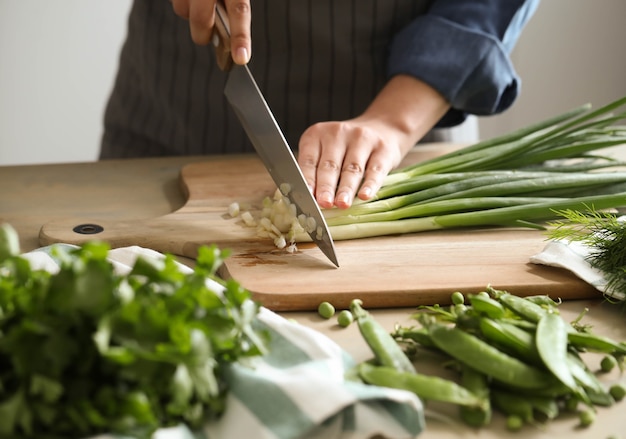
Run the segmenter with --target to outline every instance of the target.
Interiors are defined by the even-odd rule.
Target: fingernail
[[[348,207],[350,203],[350,195],[344,192],[337,195],[335,202],[338,207]]]
[[[333,203],[333,197],[331,193],[329,192],[325,192],[321,194],[320,193],[319,201],[320,205],[324,207],[331,207]]]
[[[360,192],[361,196],[365,198],[365,199],[369,199],[371,197],[372,193],[372,189],[369,187],[363,187]]]
[[[246,48],[240,47],[242,48],[238,48],[235,55],[236,55],[236,59],[237,63],[241,64],[245,64],[249,61],[248,52]]]

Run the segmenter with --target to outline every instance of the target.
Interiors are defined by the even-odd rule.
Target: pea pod
[[[535,412],[541,413],[545,418],[550,419],[554,419],[558,416],[559,412],[559,406],[555,398],[549,397],[545,397],[536,395],[538,396],[527,396],[528,400],[532,406]]]
[[[486,402],[483,406],[476,407],[460,406],[460,417],[465,423],[473,427],[482,427],[490,423],[492,415],[491,405],[489,400],[490,394],[490,390],[487,378],[485,375],[468,366],[461,365],[461,385]]]
[[[473,309],[477,311],[479,314],[487,316],[491,318],[496,319],[503,317],[505,313],[505,309],[502,304],[487,295],[477,294],[479,295],[470,295],[469,297],[470,303]]]
[[[499,389],[494,389],[491,393],[491,399],[494,406],[496,408],[508,416],[514,415],[518,416],[526,423],[534,423],[534,408],[529,398]]]
[[[591,372],[587,368],[584,363],[579,357],[572,353],[568,353],[567,361],[571,372],[576,381],[584,388],[586,395],[591,403],[602,406],[610,406],[615,402],[613,398],[602,382]]]
[[[435,376],[429,376],[424,374],[403,372],[390,367],[382,366],[377,366],[367,363],[361,363],[358,367],[359,375],[366,383],[379,386],[405,390],[412,392],[425,400],[437,401],[472,407],[483,407],[485,403],[484,399],[480,398],[465,388],[450,380]]]
[[[586,332],[570,331],[568,334],[568,340],[570,344],[580,350],[587,350],[601,353],[626,355],[626,346],[611,339],[610,338]]]
[[[424,347],[432,348],[434,345],[426,328],[406,328],[398,327],[392,334],[395,339],[401,340],[405,341],[410,340]]]
[[[398,343],[394,340],[393,336],[374,319],[369,312],[362,308],[362,300],[356,299],[350,303],[350,310],[354,316],[358,325],[361,334],[373,353],[377,361],[383,366],[387,366],[395,369],[399,371],[415,373],[416,371],[411,361],[404,352]]]
[[[573,353],[568,353],[567,358],[567,362],[572,375],[580,384],[586,388],[592,388],[601,393],[604,389],[602,385],[594,374],[589,371],[581,359]]]
[[[539,369],[529,365],[512,356],[508,355],[475,336],[457,328],[434,324],[429,328],[432,341],[440,349],[460,362],[481,372],[501,382],[513,387],[531,389],[541,389],[553,386],[555,381],[552,376]]]
[[[480,329],[485,339],[497,344],[509,353],[525,361],[536,364],[540,362],[533,334],[530,333],[512,324],[487,318],[481,318],[480,323]]]
[[[553,308],[557,308],[559,304],[559,303],[554,300],[548,296],[546,295],[532,295],[530,296],[525,296],[524,299],[528,301],[532,302],[538,305]]]
[[[501,302],[504,306],[512,311],[516,314],[533,323],[538,323],[541,318],[548,314],[548,311],[541,306],[531,301],[526,300],[521,297],[504,292],[500,292],[497,296],[497,300]]]
[[[535,340],[539,354],[546,368],[552,372],[554,376],[585,402],[589,402],[588,397],[584,393],[572,375],[568,361],[568,325],[558,314],[548,313],[538,321]]]

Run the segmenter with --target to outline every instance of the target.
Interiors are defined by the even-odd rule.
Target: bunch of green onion
[[[564,210],[612,209],[626,206],[626,171],[618,169],[626,164],[606,155],[600,155],[596,151],[626,143],[626,126],[616,125],[626,118],[626,97],[595,110],[587,105],[505,135],[486,140],[398,170],[388,175],[383,186],[372,200],[364,201],[358,200],[348,209],[331,209],[323,211],[334,240],[342,240],[427,231],[448,228],[475,227],[527,227],[543,229],[541,222],[551,220],[558,216],[556,212]],[[301,233],[295,241],[306,241],[311,238]]]

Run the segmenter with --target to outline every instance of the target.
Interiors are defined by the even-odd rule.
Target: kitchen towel
[[[606,296],[616,300],[625,300],[626,296],[623,292],[607,290],[607,282],[603,272],[593,267],[588,261],[588,257],[594,249],[583,243],[578,241],[571,241],[562,239],[549,241],[541,252],[535,255],[531,256],[530,261],[532,263],[563,268],[568,270],[597,289]],[[626,221],[626,216],[622,216],[617,219],[620,221]]]
[[[153,439],[297,439],[337,438],[364,439],[380,435],[390,439],[413,439],[424,429],[424,411],[420,400],[410,392],[372,386],[344,379],[344,373],[355,364],[353,359],[333,341],[319,332],[298,323],[288,320],[266,308],[261,307],[257,322],[271,333],[271,340],[268,354],[260,358],[254,369],[236,363],[228,369],[227,377],[230,386],[225,413],[219,420],[210,424],[201,432],[192,432],[183,426],[162,429],[156,432]],[[133,246],[109,250],[109,259],[120,273],[128,272],[139,255],[151,258],[161,258],[164,254],[145,248]],[[24,254],[34,268],[55,272],[59,268],[51,254],[52,245]],[[126,437],[104,435],[94,439],[133,439]],[[180,263],[178,268],[184,272],[192,269]],[[216,282],[210,280],[215,288],[223,288]]]

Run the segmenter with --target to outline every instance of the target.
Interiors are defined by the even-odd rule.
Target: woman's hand
[[[189,21],[191,37],[194,42],[199,45],[207,45],[211,42],[216,15],[216,4],[220,1],[224,5],[227,12],[230,26],[231,49],[233,60],[236,64],[245,64],[249,61],[251,54],[251,9],[249,0],[171,0],[175,14]]]
[[[396,167],[411,149],[439,120],[449,110],[449,105],[439,93],[423,82],[407,75],[400,75],[391,79],[363,114],[347,121],[317,123],[304,132],[299,143],[298,163],[320,207],[325,208],[349,208],[355,197],[366,200],[376,194],[387,174]]]

